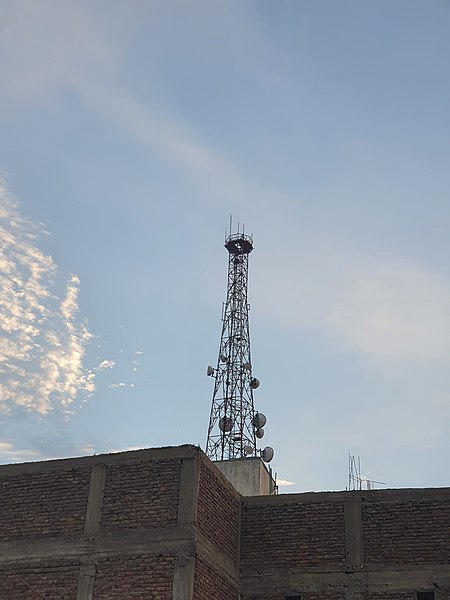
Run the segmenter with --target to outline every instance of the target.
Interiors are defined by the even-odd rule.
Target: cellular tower
[[[206,448],[206,453],[212,460],[219,461],[260,456],[266,462],[270,462],[274,453],[273,448],[267,447],[258,452],[257,441],[263,437],[266,418],[263,414],[255,411],[253,393],[260,385],[259,380],[253,376],[250,341],[248,291],[248,271],[249,255],[253,249],[253,237],[238,232],[239,233],[226,236],[225,247],[228,252],[228,275],[226,300],[222,309],[222,327],[220,345],[216,367],[208,366],[207,375],[215,379]]]

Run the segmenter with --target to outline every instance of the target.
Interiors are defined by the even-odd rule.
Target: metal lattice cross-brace
[[[253,239],[249,236],[239,233],[230,236],[226,239],[225,246],[228,251],[228,277],[226,302],[223,307],[221,340],[216,368],[208,367],[208,375],[215,377],[215,381],[207,440],[206,453],[213,460],[222,460],[256,456],[257,450],[256,443],[258,437],[262,437],[265,418],[254,411],[253,390],[259,386],[259,382],[252,374],[249,323],[249,305],[247,300],[248,278],[248,257],[253,248]]]

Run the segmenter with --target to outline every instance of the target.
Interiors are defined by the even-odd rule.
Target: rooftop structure
[[[432,489],[369,490],[242,497],[198,447],[180,446],[43,462],[0,466],[1,509],[0,530],[0,600],[129,600],[436,600],[450,600],[450,488]]]

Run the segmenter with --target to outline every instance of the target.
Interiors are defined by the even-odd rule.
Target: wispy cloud
[[[295,482],[292,482],[287,480],[281,479],[277,479],[276,482],[278,486],[289,486],[296,485]]]
[[[251,25],[248,12],[239,2],[217,4],[212,7],[208,2],[185,10],[181,3],[175,12],[163,3],[140,10],[135,6],[133,11],[125,11],[118,6],[110,8],[107,27],[104,13],[100,13],[88,3],[69,0],[61,5],[43,1],[37,7],[29,3],[17,2],[0,9],[0,15],[9,30],[0,37],[0,48],[6,58],[0,62],[0,74],[3,84],[0,94],[29,99],[44,93],[54,99],[56,89],[68,89],[74,93],[102,119],[106,119],[135,143],[143,146],[165,162],[172,165],[199,190],[203,190],[210,204],[211,193],[226,200],[229,207],[247,205],[249,197],[261,203],[270,196],[254,181],[245,177],[239,164],[204,139],[194,125],[168,107],[167,98],[157,93],[165,85],[153,86],[151,96],[142,99],[124,86],[118,76],[121,72],[125,53],[121,53],[122,46],[145,21],[150,31],[163,46],[167,43],[158,26],[158,21],[171,22],[195,42],[197,52],[204,54],[203,46],[198,37],[210,38],[210,27],[204,23],[221,23],[225,28],[220,44],[228,47],[237,68],[241,68],[257,47],[266,61],[253,58],[244,69],[245,76],[256,73],[256,65],[266,64],[274,50],[268,51],[265,39]],[[150,67],[157,81],[165,82],[166,69],[156,60]],[[234,43],[230,46],[226,31],[232,31]],[[264,67],[263,80],[268,77]]]
[[[1,391],[0,408],[4,413],[9,413],[17,406],[42,415],[56,409],[67,410],[79,393],[91,394],[95,389],[93,372],[85,369],[83,363],[86,345],[92,336],[78,314],[78,294],[80,282],[76,275],[70,275],[63,298],[59,299],[55,291],[57,287],[57,266],[51,257],[44,254],[37,245],[43,228],[20,214],[18,202],[9,194],[3,181],[0,181],[0,360]]]
[[[86,445],[79,448],[79,451],[83,454],[85,454],[90,455],[95,453],[95,449],[96,449],[94,444],[86,444]]]
[[[32,460],[40,457],[40,453],[35,450],[23,449],[16,449],[12,443],[8,441],[2,441],[0,444],[0,461],[5,462],[19,462]]]
[[[389,361],[393,360],[425,363],[450,364],[450,279],[438,270],[395,257],[370,256],[330,241],[320,244],[310,241],[291,248],[291,257],[271,256],[262,261],[264,269],[255,274],[255,293],[259,299],[256,309],[282,326],[316,331],[320,335],[327,336],[334,345],[342,350],[355,352],[359,355]]]
[[[423,362],[433,361],[450,364],[450,281],[441,275],[410,264],[390,264],[376,264],[364,274],[359,274],[346,283],[327,315],[326,322],[339,337],[356,350],[391,359],[397,358]]]

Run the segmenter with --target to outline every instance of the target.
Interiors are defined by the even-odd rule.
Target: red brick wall
[[[390,501],[378,501],[374,498],[363,498],[363,521],[364,551],[366,563],[378,564],[437,563],[447,563],[450,559],[450,500],[426,498],[410,500]]]
[[[97,563],[97,571],[94,590],[94,600],[126,600],[130,599],[149,600],[171,600],[175,558],[169,555],[159,556],[142,555],[138,557],[102,560]]]
[[[222,551],[236,563],[238,559],[239,547],[239,514],[240,502],[238,494],[232,490],[223,481],[221,476],[202,461],[200,467],[199,495],[198,506],[198,529],[218,549]]]
[[[194,589],[193,600],[240,600],[239,590],[209,565],[197,557],[195,570]]]
[[[81,468],[65,471],[51,471],[40,473],[30,473],[3,476],[0,480],[1,517],[0,522],[0,541],[6,541],[16,538],[30,538],[38,536],[65,534],[66,535],[81,533],[84,527],[85,514],[89,488],[90,468]]]
[[[263,504],[243,501],[241,528],[241,564],[244,568],[265,569],[292,567],[310,567],[334,564],[345,565],[345,545],[344,510],[342,502],[303,503],[294,501],[286,502],[279,496],[279,502]]]
[[[78,564],[44,563],[35,566],[21,564],[17,566],[10,564],[7,566],[48,600],[74,600],[77,594]],[[2,564],[0,572],[0,596],[1,600],[36,600],[38,595],[17,577],[11,573]]]
[[[164,459],[152,461],[142,461],[108,466],[106,474],[101,526],[103,530],[168,527],[176,525],[177,517],[179,492],[181,459]]]

